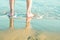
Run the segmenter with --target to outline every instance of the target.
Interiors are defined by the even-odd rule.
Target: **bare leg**
[[[31,13],[32,1],[33,0],[27,0],[27,15]]]
[[[8,16],[12,17],[10,19],[10,29],[13,29],[14,27],[14,21],[13,17],[14,13],[14,0],[10,0],[10,15]]]
[[[10,16],[13,16],[14,14],[14,0],[10,0]]]
[[[33,0],[27,0],[27,16],[26,23],[27,21],[26,25],[28,26],[25,27],[29,27],[30,26],[30,22],[33,16],[33,14],[31,13],[32,1]]]

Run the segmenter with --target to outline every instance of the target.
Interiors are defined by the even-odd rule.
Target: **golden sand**
[[[0,31],[0,40],[60,40],[60,36],[57,34],[53,34],[41,32],[30,29],[31,30],[21,29],[19,30],[12,30],[4,31]]]

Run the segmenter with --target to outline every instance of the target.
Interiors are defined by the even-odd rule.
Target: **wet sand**
[[[10,30],[0,31],[0,40],[60,40],[60,35],[55,33],[56,34],[53,33],[43,32],[30,29],[29,30],[28,29],[26,33],[26,29],[20,29],[18,30]]]

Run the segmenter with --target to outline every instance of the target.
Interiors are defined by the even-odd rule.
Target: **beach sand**
[[[27,30],[27,31],[26,33],[26,29],[19,29],[17,30],[10,30],[0,31],[0,40],[60,40],[60,35],[58,34],[56,34],[44,32],[33,30],[31,29]]]

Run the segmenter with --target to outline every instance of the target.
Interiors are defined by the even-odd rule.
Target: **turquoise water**
[[[60,0],[36,0],[38,1],[34,0],[33,0],[32,9],[32,13],[35,14],[44,15],[44,18],[42,19],[32,19],[31,24],[32,28],[38,30],[47,31],[56,32],[60,32]],[[0,0],[0,28],[1,30],[6,29],[10,28],[9,27],[9,19],[7,15],[8,13],[9,15],[9,9],[10,11],[9,6],[9,0]],[[15,3],[15,14],[19,16],[18,17],[26,18],[23,16],[26,16],[26,0],[16,0]],[[18,28],[16,29],[20,28],[24,28],[26,23],[26,20],[24,19],[14,19],[14,24],[15,28]],[[7,12],[7,14],[4,14],[4,12]]]

